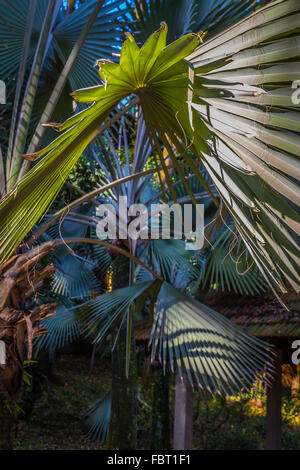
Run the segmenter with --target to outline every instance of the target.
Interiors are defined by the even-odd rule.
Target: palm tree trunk
[[[53,247],[53,243],[47,243],[42,248],[38,247],[27,253],[16,255],[0,266],[0,340],[4,346],[5,352],[4,363],[0,365],[0,450],[12,450],[13,442],[13,434],[15,422],[15,405],[22,383],[25,343],[27,339],[28,358],[31,357],[33,337],[39,335],[39,321],[55,308],[54,304],[43,305],[35,310],[31,310],[32,304],[31,298],[34,293],[42,284],[44,279],[54,272],[55,268],[51,265],[41,270],[36,269],[36,265]]]
[[[15,424],[15,416],[14,412],[16,399],[22,380],[22,373],[21,368],[17,366],[15,362],[11,361],[11,356],[5,366],[2,365],[0,371],[0,423],[1,421],[0,430],[0,450],[11,450],[13,445],[13,435]]]
[[[0,432],[0,451],[5,450],[12,450],[13,444],[13,433],[15,424],[14,421],[13,415],[7,410],[0,407],[0,417],[1,421]]]
[[[161,363],[156,361],[151,364],[152,372],[152,417],[150,441],[150,450],[166,450],[171,449],[170,438],[169,401],[169,371],[164,372]]]
[[[117,330],[113,335],[112,341],[115,345],[112,354],[112,401],[110,426],[107,445],[107,449],[118,450],[137,449],[137,367],[134,332],[134,327],[132,331],[130,361],[129,374],[126,378],[125,368],[126,348],[126,325],[123,326],[118,337],[116,340]],[[129,286],[129,260],[125,257],[121,255],[116,257],[113,276],[113,289]]]

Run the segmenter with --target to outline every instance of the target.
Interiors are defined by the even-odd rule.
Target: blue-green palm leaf
[[[137,17],[136,24],[132,25],[135,30],[137,30],[137,40],[143,43],[152,32],[157,29],[162,21],[166,22],[169,26],[168,37],[168,41],[170,42],[193,30],[192,28],[196,21],[195,17],[197,10],[196,0],[178,0],[174,9],[174,0],[157,0],[141,1],[135,0],[135,12],[132,13]]]
[[[195,254],[187,250],[184,241],[179,239],[172,239],[168,240],[153,240],[143,246],[143,250],[141,250],[140,257],[143,262],[166,280],[173,282],[176,277],[178,270],[185,271],[187,279],[191,277],[196,278],[197,274],[197,270],[193,268],[192,260],[195,256]],[[142,267],[138,267],[137,272],[137,278],[141,279],[144,275],[146,279],[150,274]]]
[[[100,284],[94,271],[97,267],[99,258],[104,261],[109,257],[106,250],[101,247],[93,248],[88,252],[87,248],[83,249],[77,244],[73,244],[71,248],[67,244],[57,247],[54,252],[55,258],[53,261],[57,269],[50,279],[50,284],[52,291],[63,296],[71,298],[84,298],[88,297],[92,294],[100,294]],[[86,224],[86,216],[91,216],[93,212],[93,207],[89,202],[75,209],[73,213],[73,220],[65,218],[52,226],[47,233],[53,239],[59,238],[63,239],[73,236],[83,238],[88,236],[89,225]]]
[[[244,18],[270,1],[268,0],[262,0],[259,2],[255,2],[251,0],[195,0],[196,6],[197,7],[195,20],[193,26],[193,31],[203,30],[207,33],[206,38],[212,37]]]
[[[164,366],[176,364],[181,376],[185,369],[191,382],[195,381],[202,390],[211,392],[217,391],[226,395],[234,394],[238,390],[251,387],[256,377],[263,375],[269,354],[267,344],[247,334],[240,328],[233,324],[223,316],[183,293],[169,284],[164,283],[159,294],[150,340],[152,344],[152,356],[160,358]]]
[[[94,267],[95,267],[89,260],[79,259],[73,254],[68,253],[68,249],[65,249],[67,254],[62,258],[56,266],[56,271],[51,277],[50,282],[51,288],[54,292],[69,298],[72,299],[76,298],[80,299],[88,297],[92,294],[100,293],[99,281],[93,271]]]
[[[121,38],[122,34],[117,19],[120,18],[120,6],[124,5],[123,0],[116,0],[104,5],[89,34],[72,69],[69,79],[72,89],[83,88],[89,86],[96,85],[98,81],[97,71],[94,67],[95,61],[102,58],[109,58],[113,60],[113,54],[118,54],[122,42]],[[60,56],[63,63],[66,61],[83,27],[87,21],[95,5],[96,0],[86,2],[70,15],[58,24],[54,32],[54,47]],[[127,12],[122,7],[122,13]]]
[[[128,313],[129,306],[140,299],[149,295],[149,291],[154,288],[157,281],[150,280],[150,281],[132,285],[125,288],[117,289],[99,296],[75,308],[82,325],[82,327],[86,334],[94,336],[94,342],[100,342],[109,334],[113,326],[121,319],[123,323]]]
[[[73,307],[75,306],[68,300],[64,298],[64,305],[62,301],[56,309],[56,313],[42,321],[42,325],[48,332],[48,333],[39,337],[35,341],[35,345],[34,349],[36,355],[42,349],[47,350],[52,357],[56,350],[66,345],[71,343],[80,337],[81,333],[81,327]]]
[[[201,290],[219,289],[226,290],[246,295],[251,295],[258,294],[266,290],[267,285],[257,266],[255,264],[243,242],[234,228],[232,223],[228,226],[224,226],[217,236],[213,245],[206,250],[203,256],[203,261],[200,279]]]
[[[109,427],[111,410],[111,391],[109,391],[104,397],[97,400],[89,406],[86,415],[86,419],[85,424],[89,428],[87,436],[88,438],[98,440],[103,444],[106,440],[107,436]]]
[[[168,42],[172,42],[186,33],[204,31],[207,33],[207,37],[211,37],[248,15],[256,9],[264,4],[269,0],[264,0],[259,3],[253,2],[253,0],[168,0],[153,0],[143,1],[135,0],[135,9],[132,13],[133,17],[137,17],[136,23],[132,25],[133,30],[136,31],[138,41],[144,42],[153,30],[157,29],[162,21],[166,22],[169,26],[168,37]],[[130,2],[126,3],[130,8]]]
[[[69,79],[72,89],[88,86],[97,83],[97,74],[93,66],[95,61],[103,57],[112,57],[112,53],[118,53],[121,42],[121,35],[116,33],[117,25],[116,20],[120,15],[119,7],[123,4],[122,0],[116,0],[105,5],[101,10],[74,66]],[[6,80],[17,72],[22,52],[26,23],[25,19],[28,13],[29,0],[16,0],[12,2],[5,0],[0,0],[0,10],[6,13],[2,16],[0,32],[0,45],[1,79]],[[64,64],[84,25],[87,21],[97,1],[93,0],[83,4],[70,15],[64,17],[62,11],[58,11],[57,19],[52,32],[53,36],[48,49],[49,58],[56,51]],[[38,0],[29,52],[27,60],[29,65],[32,61],[41,27],[49,1],[45,0]]]
[[[164,281],[157,298],[157,304],[155,308],[153,326],[150,341],[152,345],[152,357],[159,357],[165,368],[168,362],[172,367],[177,366],[181,375],[184,368],[190,380],[197,383],[201,389],[210,392],[216,391],[229,395],[233,394],[243,388],[250,388],[255,379],[262,376],[269,359],[269,346],[265,343],[250,336],[240,328],[234,325],[224,317]],[[151,288],[153,289],[153,281],[148,281],[110,292],[88,302],[76,308],[81,323],[85,332],[92,334],[96,341],[102,341],[108,334],[116,322],[124,319],[130,305],[136,302],[138,309],[143,306]]]

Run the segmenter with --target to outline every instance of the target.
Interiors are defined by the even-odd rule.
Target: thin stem
[[[127,257],[144,268],[149,272],[157,279],[163,281],[164,279],[155,272],[140,260],[129,252],[124,249],[107,242],[102,241],[94,239],[86,238],[73,238],[69,238],[59,239],[54,242],[54,246],[64,245],[68,245],[70,243],[85,243],[104,246],[105,247],[114,250],[123,255]],[[40,248],[43,246],[41,244]]]

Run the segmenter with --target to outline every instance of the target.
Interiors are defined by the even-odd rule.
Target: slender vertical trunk
[[[170,441],[169,399],[169,373],[168,371],[164,374],[161,364],[156,360],[152,365],[152,417],[150,441],[150,450],[167,450],[171,448]]]
[[[281,446],[281,412],[282,390],[282,350],[278,348],[276,352],[275,367],[275,374],[273,382],[271,386],[267,386],[267,400],[266,423],[266,450],[280,450]]]
[[[12,450],[13,444],[13,438],[14,424],[15,426],[13,414],[7,409],[3,409],[2,405],[1,407],[0,405],[0,451],[3,450]]]
[[[293,402],[294,400],[295,405],[300,406],[300,365],[295,365],[296,373],[292,380],[291,389],[291,395]]]
[[[122,328],[116,341],[117,331],[114,332],[112,340],[115,345],[112,354],[112,397],[111,416],[107,447],[109,449],[118,450],[137,449],[137,367],[134,332],[134,327],[132,331],[129,374],[126,378],[125,368],[126,348],[126,323]],[[129,286],[129,262],[127,258],[123,256],[116,257],[113,278],[113,289]]]
[[[193,389],[185,372],[182,379],[177,371],[176,377],[175,400],[174,423],[174,450],[192,450],[193,424]]]

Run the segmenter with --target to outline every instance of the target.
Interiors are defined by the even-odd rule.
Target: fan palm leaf
[[[65,18],[61,9],[61,0],[42,1],[29,0],[12,2],[0,0],[0,8],[7,12],[1,21],[0,40],[1,77],[5,80],[8,95],[7,104],[1,110],[6,126],[10,128],[10,132],[1,134],[1,143],[6,151],[6,170],[7,188],[11,189],[17,180],[29,170],[31,165],[29,161],[22,161],[19,156],[25,151],[27,143],[31,140],[27,151],[31,153],[39,149],[45,129],[41,124],[50,119],[58,111],[66,118],[71,112],[71,101],[66,105],[66,95],[70,89],[95,84],[97,80],[97,72],[92,66],[97,56],[110,57],[114,52],[118,52],[121,39],[119,34],[115,34],[119,24],[115,20],[119,14],[120,0],[108,3],[93,1],[85,3]],[[42,99],[40,95],[40,88],[46,80],[47,85],[44,89]],[[21,107],[18,107],[22,89],[23,101]],[[49,132],[46,136],[46,142],[49,141]],[[38,116],[42,119],[37,126]],[[1,191],[2,196],[7,192]]]
[[[89,428],[87,436],[88,438],[98,440],[102,443],[106,442],[109,427],[111,410],[111,390],[102,398],[98,399],[93,403],[89,407],[86,414],[86,424]]]
[[[202,291],[221,288],[223,291],[226,290],[246,295],[251,295],[258,294],[265,290],[267,286],[265,281],[258,268],[255,264],[240,237],[234,228],[233,223],[227,226],[218,234],[212,248],[207,249],[203,256],[203,263],[200,270],[200,283]]]
[[[185,369],[192,384],[195,380],[200,388],[210,392],[215,391],[228,395],[234,394],[238,390],[251,387],[256,376],[261,376],[268,361],[269,353],[267,344],[248,335],[221,315],[167,283],[163,283],[158,298],[150,340],[152,344],[152,358],[159,357],[165,368],[168,362],[171,366],[176,363],[181,377],[183,373]]]
[[[176,8],[174,8],[174,0],[150,0],[142,2],[135,0],[135,10],[132,14],[134,21],[132,25],[132,29],[136,34],[137,42],[144,42],[152,32],[157,29],[162,21],[166,22],[169,26],[168,37],[168,42],[172,42],[185,34],[192,32],[205,31],[209,38],[216,35],[222,30],[238,21],[264,4],[268,0],[264,0],[258,3],[251,0],[236,0],[233,2],[230,0],[180,0],[176,1]],[[127,2],[128,10],[131,3]]]
[[[77,316],[72,308],[74,306],[66,297],[56,309],[56,313],[50,317],[42,321],[42,326],[46,329],[48,333],[38,337],[35,341],[35,355],[42,349],[47,350],[52,357],[56,350],[66,345],[71,343],[80,337],[81,333],[81,326]]]
[[[103,6],[81,50],[82,54],[77,59],[71,72],[69,79],[73,89],[91,85],[97,83],[97,75],[93,67],[95,60],[100,57],[109,57],[113,53],[118,53],[121,42],[120,36],[116,35],[116,19],[121,16],[119,8],[122,4],[122,0],[116,0]],[[6,0],[0,0],[0,8],[5,14],[2,19],[0,33],[0,61],[3,66],[1,77],[4,81],[16,75],[22,56],[22,50],[26,26],[23,18],[27,17],[30,0],[17,0],[13,2]],[[96,0],[92,0],[83,4],[70,15],[64,17],[63,12],[58,10],[62,2],[58,1],[52,2],[58,5],[55,24],[52,31],[53,39],[47,52],[50,58],[55,50],[59,55],[63,64],[66,62],[73,47],[96,4]],[[32,61],[36,46],[36,38],[39,36],[49,1],[45,0],[38,0],[33,27],[33,32],[28,53],[27,62]],[[123,13],[127,12],[123,8]]]
[[[155,299],[157,294],[157,289],[161,286],[161,281],[155,280],[151,280],[141,283],[132,285],[125,288],[116,289],[112,291],[99,296],[95,299],[92,299],[75,308],[82,325],[83,330],[89,335],[93,334],[95,342],[100,342],[106,337],[117,320],[121,318],[123,323],[129,312],[129,306],[136,301],[138,311],[143,306],[145,297],[154,296],[153,299]]]
[[[197,48],[187,59],[192,63],[194,79],[194,97],[191,101],[196,136],[199,123],[206,126],[210,133],[208,140],[210,151],[203,154],[203,162],[233,218],[243,240],[268,282],[283,290],[289,285],[299,290],[300,281],[299,270],[299,249],[294,237],[299,234],[299,215],[286,200],[298,205],[300,200],[299,185],[295,182],[299,177],[299,125],[300,119],[299,106],[292,101],[292,83],[299,72],[299,50],[290,43],[297,44],[299,31],[300,5],[296,0],[281,0],[268,5]]]
[[[161,144],[166,147],[174,169],[182,180],[192,201],[195,199],[177,159],[179,153],[214,200],[215,198],[186,147],[203,163],[229,211],[248,249],[268,282],[278,289],[285,290],[287,285],[299,289],[298,263],[300,256],[299,249],[290,232],[299,230],[299,216],[286,200],[298,201],[297,186],[292,178],[268,163],[266,156],[275,149],[273,163],[283,153],[289,162],[290,173],[299,147],[296,119],[290,124],[299,107],[291,106],[292,110],[282,107],[275,110],[275,117],[269,117],[268,106],[256,111],[250,106],[249,116],[245,117],[245,109],[239,101],[239,96],[256,96],[258,87],[263,95],[266,87],[271,90],[291,81],[286,72],[290,68],[292,74],[297,71],[297,63],[287,63],[284,53],[278,64],[268,66],[234,68],[238,53],[257,51],[257,46],[266,45],[266,41],[284,42],[287,37],[297,37],[297,19],[300,14],[300,6],[296,0],[282,0],[274,3],[248,17],[218,36],[199,46],[201,38],[190,33],[166,47],[167,28],[165,24],[139,49],[130,34],[123,46],[119,64],[107,62],[99,63],[103,85],[77,91],[72,95],[78,102],[93,103],[87,108],[56,128],[64,133],[38,155],[44,157],[7,197],[0,206],[1,223],[0,230],[1,247],[0,259],[4,260],[12,253],[20,241],[47,208],[59,190],[68,173],[103,121],[120,100],[134,93],[138,95],[152,148],[165,174],[170,193],[175,201],[176,197],[164,160]],[[188,76],[188,65],[184,60],[184,56],[193,64]],[[253,146],[262,148],[259,154],[253,154]],[[223,70],[228,64],[233,67],[233,71]]]
[[[201,389],[211,392],[215,391],[229,395],[233,394],[242,388],[251,388],[252,384],[256,377],[263,376],[265,368],[269,360],[269,346],[265,343],[250,336],[221,315],[192,298],[166,282],[154,281],[147,281],[101,295],[73,309],[77,314],[83,331],[93,335],[95,342],[102,341],[109,333],[117,322],[124,323],[130,304],[136,303],[136,314],[144,304],[147,296],[153,296],[152,301],[157,297],[157,304],[154,311],[154,318],[150,341],[152,345],[152,357],[159,357],[165,367],[168,362],[173,368],[175,363],[182,375],[183,368],[187,371],[189,379],[193,384],[195,380]]]

